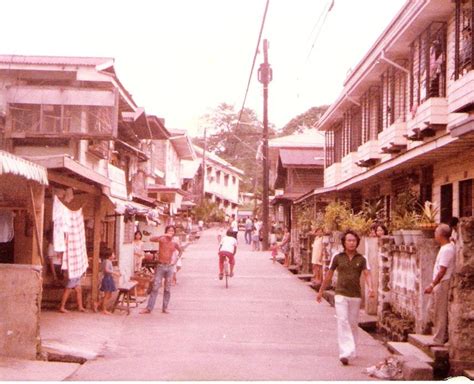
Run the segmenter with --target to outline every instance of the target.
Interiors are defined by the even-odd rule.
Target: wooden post
[[[91,286],[92,301],[95,302],[98,300],[99,291],[98,293],[99,283],[99,267],[100,245],[101,239],[102,221],[105,203],[104,199],[106,199],[101,195],[95,197],[94,218],[93,248],[92,273],[92,288]]]
[[[31,183],[28,183],[29,193],[30,191],[31,204],[33,213],[35,241],[37,245],[37,249],[40,259],[41,265],[44,265],[44,261],[42,245],[42,219],[41,222],[38,218],[38,213],[36,209],[35,197]],[[39,214],[41,218],[43,216],[42,212],[43,208],[41,206]],[[44,186],[43,189],[44,192]],[[33,262],[33,257],[32,260]]]

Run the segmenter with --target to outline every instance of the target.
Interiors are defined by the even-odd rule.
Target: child
[[[112,276],[120,276],[120,272],[114,272],[113,267],[112,261],[115,259],[115,255],[113,251],[109,249],[105,249],[101,255],[102,261],[103,273],[103,277],[100,288],[100,291],[105,292],[101,303],[103,315],[104,314],[110,315],[111,313],[107,309],[112,293],[116,290],[115,283]],[[94,306],[94,311],[97,312],[98,307],[97,302]]]
[[[316,228],[314,233],[315,237],[314,241],[312,245],[312,255],[313,275],[313,279],[316,284],[322,284],[322,277],[323,255],[323,232],[322,228]]]
[[[278,254],[278,246],[276,242],[275,242],[270,245],[271,252],[273,264],[274,263],[276,262],[276,258]]]
[[[255,251],[259,251],[259,243],[260,241],[259,234],[256,228],[254,227],[252,231],[252,246],[253,244],[252,250]]]

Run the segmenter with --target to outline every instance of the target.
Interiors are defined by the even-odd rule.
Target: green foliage
[[[435,224],[436,222],[436,218],[439,211],[439,208],[433,203],[429,201],[424,201],[426,202],[422,205],[420,204],[421,211],[421,215],[420,222],[423,224]]]
[[[217,155],[230,163],[234,166],[244,171],[245,175],[240,185],[240,191],[245,192],[259,192],[259,189],[262,184],[262,162],[256,159],[257,148],[262,137],[263,129],[263,125],[258,119],[257,115],[252,109],[244,108],[239,125],[238,123],[240,111],[236,111],[233,106],[225,103],[221,103],[210,113],[201,118],[203,126],[207,127],[207,150]],[[203,147],[203,137],[193,139],[193,143]],[[269,137],[276,135],[273,127],[269,127]]]
[[[420,220],[420,216],[417,211],[418,203],[416,194],[411,191],[407,191],[399,194],[396,198],[394,204],[392,217],[390,226],[392,231],[402,229],[416,229]]]
[[[367,219],[371,219],[374,223],[375,221],[382,222],[384,219],[385,215],[385,211],[384,202],[382,198],[375,201],[365,201],[363,204],[362,209],[362,213]]]
[[[342,222],[346,221],[351,213],[351,210],[347,202],[332,202],[325,208],[324,221],[324,227],[326,231],[342,231],[341,224]]]
[[[329,106],[324,105],[324,106],[313,107],[301,114],[297,116],[288,122],[283,128],[280,133],[280,136],[284,136],[289,135],[296,133],[302,132],[305,128],[312,127],[316,125],[320,118],[328,108]]]
[[[414,211],[407,211],[401,215],[397,214],[394,214],[390,225],[392,232],[393,230],[406,229],[408,230],[413,229],[417,229],[419,224],[420,218],[419,214]]]
[[[369,234],[370,228],[374,221],[373,219],[364,215],[363,212],[357,214],[351,213],[341,221],[340,225],[342,232],[350,229],[356,232],[362,236]]]

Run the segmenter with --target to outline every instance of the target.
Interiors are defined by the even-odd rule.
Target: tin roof
[[[53,65],[72,65],[95,66],[109,62],[113,62],[115,60],[112,58],[98,57],[76,57],[54,56],[38,56],[16,55],[0,55],[0,63],[25,64]]]
[[[281,161],[283,166],[324,166],[324,149],[318,148],[297,148],[293,149],[283,148],[280,151],[280,155]]]

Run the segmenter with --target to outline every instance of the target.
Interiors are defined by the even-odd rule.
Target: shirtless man
[[[162,313],[169,313],[167,309],[170,299],[171,294],[170,289],[171,281],[174,271],[174,266],[172,258],[174,252],[178,250],[178,258],[182,255],[182,249],[176,242],[172,241],[176,231],[175,226],[169,225],[165,228],[165,235],[152,237],[151,236],[150,241],[159,243],[158,262],[155,273],[152,291],[149,297],[146,308],[139,313],[144,314],[148,314],[152,312],[158,295],[159,288],[161,287],[162,279],[165,278],[165,282],[163,296]]]

